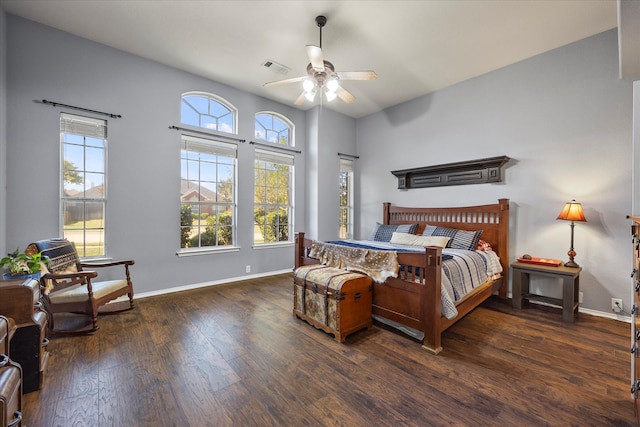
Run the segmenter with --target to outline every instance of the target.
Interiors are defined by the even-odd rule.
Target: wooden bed
[[[421,234],[427,224],[454,228],[472,231],[483,230],[481,239],[489,243],[498,255],[503,269],[501,279],[487,281],[457,303],[458,316],[450,320],[441,315],[441,277],[442,249],[438,247],[426,247],[424,253],[398,253],[398,264],[412,267],[410,270],[419,274],[409,273],[403,278],[389,278],[383,283],[374,283],[372,312],[374,316],[379,316],[423,333],[424,337],[421,341],[424,348],[435,354],[441,351],[441,334],[448,328],[496,292],[500,298],[506,298],[509,267],[509,199],[499,199],[498,203],[489,205],[443,208],[432,208],[400,207],[387,203],[383,204],[383,224],[420,224],[417,234]],[[304,237],[304,233],[300,232],[296,234],[295,255],[295,267],[311,264],[318,264],[318,260],[308,256],[313,241]]]

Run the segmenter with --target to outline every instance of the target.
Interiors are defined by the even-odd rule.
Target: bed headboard
[[[500,296],[505,299],[508,280],[509,266],[509,199],[499,199],[497,204],[475,206],[428,208],[406,207],[398,207],[387,202],[383,203],[383,224],[408,224],[419,223],[418,234],[421,234],[427,224],[437,226],[441,226],[471,231],[484,230],[480,238],[489,243],[500,258],[503,269],[503,284],[500,290]]]

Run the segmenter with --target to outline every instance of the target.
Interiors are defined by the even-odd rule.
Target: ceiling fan
[[[306,99],[312,103],[318,91],[324,93],[328,103],[337,97],[346,103],[353,103],[356,97],[340,85],[340,81],[353,80],[374,80],[378,78],[374,71],[335,71],[334,65],[330,62],[323,59],[322,50],[322,30],[328,19],[324,16],[317,16],[315,20],[320,30],[320,41],[319,46],[311,45],[306,46],[307,52],[310,62],[307,66],[307,76],[303,76],[271,82],[265,84],[264,87],[271,87],[291,83],[302,82],[303,86],[303,91],[293,104],[298,105],[302,105]]]

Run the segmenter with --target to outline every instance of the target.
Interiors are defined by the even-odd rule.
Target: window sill
[[[240,250],[240,248],[236,246],[229,246],[221,248],[201,248],[184,250],[180,250],[175,253],[179,257],[183,257],[203,255],[217,253],[221,253],[236,252]]]
[[[113,257],[103,256],[98,256],[96,257],[80,257],[80,262],[83,263],[94,263],[109,262],[113,261]]]
[[[281,247],[290,247],[294,246],[294,242],[276,242],[274,243],[259,244],[255,244],[251,247],[254,249],[258,249],[256,250],[263,249],[267,249]]]

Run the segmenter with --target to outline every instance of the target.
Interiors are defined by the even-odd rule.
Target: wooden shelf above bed
[[[390,172],[398,178],[398,189],[424,188],[429,187],[486,183],[502,182],[501,168],[511,159],[507,156],[499,156],[495,157],[423,167],[393,171]]]

